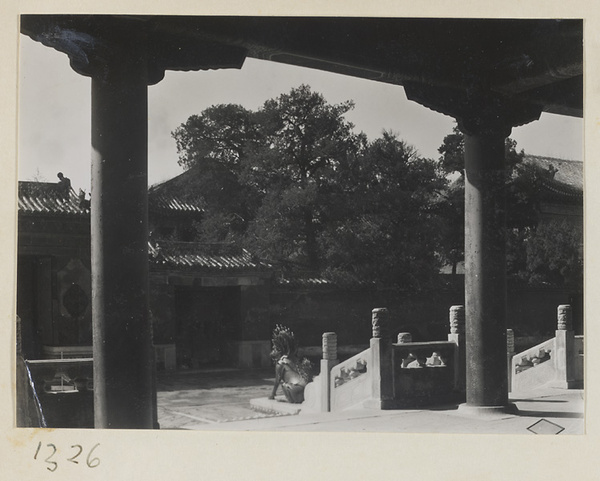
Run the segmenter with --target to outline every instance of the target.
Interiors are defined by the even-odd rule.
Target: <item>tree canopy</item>
[[[202,221],[195,224],[194,240],[202,242],[235,243],[277,266],[288,276],[322,276],[341,283],[365,283],[392,286],[414,292],[435,283],[442,263],[455,267],[464,258],[464,135],[456,128],[442,140],[437,161],[424,158],[411,146],[392,132],[384,131],[378,139],[370,140],[362,133],[357,133],[344,116],[355,106],[349,101],[333,105],[307,85],[301,86],[268,101],[255,111],[233,104],[214,105],[191,117],[173,132],[179,155],[179,162],[193,180],[178,196],[202,198],[204,210]],[[568,226],[539,224],[539,173],[524,163],[524,153],[511,138],[506,140],[507,244],[507,273],[529,284],[582,284],[581,231]]]
[[[192,117],[173,132],[177,145],[181,165],[197,178],[195,188],[207,205],[196,239],[207,242],[234,242],[279,266],[289,274],[296,275],[306,272],[344,282],[382,283],[414,290],[422,288],[435,278],[439,268],[439,247],[441,240],[442,192],[447,182],[437,162],[422,158],[415,149],[389,132],[370,142],[363,133],[355,133],[353,125],[343,117],[354,107],[351,101],[331,105],[320,94],[303,85],[264,103],[256,112],[237,105],[215,105]]]
[[[581,287],[583,278],[582,237],[581,229],[563,222],[551,221],[540,222],[540,184],[539,179],[548,174],[524,163],[525,154],[523,150],[517,152],[517,142],[509,138],[505,142],[506,171],[507,251],[507,272],[512,278],[533,285],[570,286]],[[438,150],[440,154],[439,163],[444,172],[454,177],[444,192],[445,201],[441,204],[444,211],[443,236],[440,253],[444,261],[456,271],[456,266],[464,257],[464,137],[458,128],[454,127],[453,131],[445,137]]]
[[[442,169],[448,174],[454,178],[445,192],[446,201],[444,205],[446,223],[444,227],[444,235],[445,241],[441,249],[441,254],[445,262],[451,265],[454,273],[458,263],[464,259],[464,134],[455,126],[452,132],[446,136],[438,150],[440,154],[439,162]],[[531,177],[530,171],[522,165],[525,154],[523,150],[517,152],[517,142],[508,137],[505,142],[507,229],[512,230],[536,226],[538,221],[537,197],[537,186]],[[515,253],[508,253],[510,258]]]
[[[415,149],[389,132],[384,132],[382,137],[368,144],[362,155],[351,159],[345,169],[338,178],[337,190],[331,204],[331,216],[321,240],[327,262],[327,270],[330,275],[342,279],[374,279],[385,284],[393,283],[399,287],[406,289],[424,288],[436,277],[439,270],[438,250],[441,239],[439,227],[441,223],[439,203],[446,181],[435,162],[421,157]]]

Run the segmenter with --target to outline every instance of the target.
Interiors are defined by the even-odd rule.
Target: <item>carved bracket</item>
[[[68,55],[71,67],[79,74],[105,80],[115,73],[146,69],[147,85],[153,85],[163,79],[166,70],[205,70],[227,68],[241,68],[248,52],[241,46],[220,44],[203,38],[185,37],[174,32],[156,32],[150,23],[130,18],[103,16],[41,16],[33,15],[25,19],[22,31],[34,40]]]
[[[477,88],[460,90],[444,87],[434,87],[409,82],[404,85],[407,98],[435,111],[455,118],[461,131],[468,135],[495,135],[502,134],[505,138],[510,135],[512,127],[523,125],[538,119],[542,111],[542,107],[506,97],[491,91]]]

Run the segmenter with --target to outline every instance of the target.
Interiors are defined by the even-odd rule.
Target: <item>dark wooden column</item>
[[[33,38],[68,55],[71,67],[78,73],[92,78],[92,171],[91,248],[95,426],[99,428],[115,428],[128,429],[157,427],[155,379],[152,346],[152,328],[148,310],[149,280],[147,247],[148,235],[147,172],[147,86],[160,82],[166,69],[185,70],[203,70],[225,68],[242,68],[247,48],[202,40],[174,29],[163,31],[152,21],[126,16],[61,16],[34,15],[23,17],[22,30]]]
[[[465,292],[466,404],[460,407],[472,411],[476,414],[504,410],[510,407],[508,401],[508,375],[506,367],[506,281],[505,140],[510,134],[512,127],[524,124],[540,118],[541,107],[509,99],[486,90],[483,82],[477,82],[471,89],[465,92],[423,85],[404,85],[407,97],[429,108],[454,117],[465,136],[464,152],[465,164]]]
[[[95,428],[153,428],[153,363],[151,323],[148,312],[148,291],[149,281],[147,248],[148,236],[147,175],[147,70],[143,42],[132,35],[122,42],[114,42],[110,59],[92,77],[92,197],[91,210],[94,378]]]
[[[505,169],[505,134],[499,130],[476,134],[465,134],[465,293],[466,327],[466,398],[468,406],[502,407],[508,404],[508,391],[506,361],[506,250]]]

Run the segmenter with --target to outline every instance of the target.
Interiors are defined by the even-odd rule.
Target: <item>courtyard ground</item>
[[[316,431],[434,433],[580,434],[585,433],[584,418],[584,390],[540,389],[533,392],[511,393],[510,400],[518,409],[517,414],[497,414],[485,417],[465,413],[455,405],[429,409],[413,409],[382,411],[364,409],[332,413],[318,413],[291,415],[280,415],[260,413],[250,409],[250,399],[267,398],[271,391],[275,372],[271,369],[251,370],[215,369],[211,370],[186,370],[159,373],[157,383],[158,417],[161,429],[252,431]]]
[[[254,411],[250,406],[250,399],[269,396],[274,380],[274,369],[239,370],[235,369],[205,369],[203,370],[184,370],[159,372],[157,378],[157,394],[158,416],[161,429],[187,429],[191,426],[205,425],[209,426],[220,423],[269,417],[269,415]]]

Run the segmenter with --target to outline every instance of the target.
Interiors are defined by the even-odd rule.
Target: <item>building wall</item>
[[[91,274],[89,264],[89,259],[59,256],[54,258],[53,262],[52,277],[54,283],[52,305],[53,336],[51,345],[89,346],[92,342]]]
[[[211,275],[196,273],[154,271],[151,276],[150,287],[150,310],[153,324],[154,344],[173,344],[176,348],[177,365],[181,367],[198,367],[211,364],[237,365],[242,352],[248,342],[252,343],[252,349],[256,349],[255,341],[266,341],[270,340],[269,279],[247,274],[236,275]],[[267,353],[261,352],[262,359],[269,354],[267,345]]]
[[[82,259],[69,256],[23,255],[19,257],[17,275],[17,314],[22,319],[24,351],[27,359],[44,358],[44,347],[53,346],[71,346],[92,345],[91,322],[91,291],[89,266]]]
[[[175,300],[174,298],[175,286],[162,283],[153,282],[151,278],[150,285],[149,306],[153,329],[153,340],[154,344],[174,344],[176,336],[175,313]]]
[[[240,318],[241,322],[239,326],[240,334],[239,338],[247,341],[264,340],[270,340],[271,335],[270,288],[269,283],[261,285],[255,285],[241,286],[240,309]]]
[[[566,222],[576,228],[583,229],[584,222],[583,211],[583,204],[571,204],[552,202],[543,202],[540,207],[540,223],[552,221]]]

